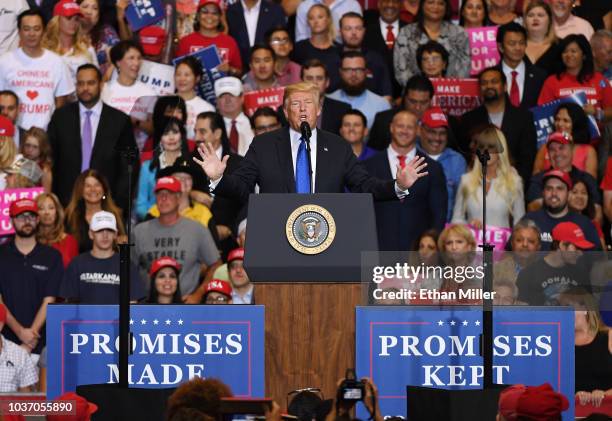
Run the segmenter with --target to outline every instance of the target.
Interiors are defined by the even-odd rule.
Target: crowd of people
[[[576,306],[576,389],[584,402],[598,402],[612,392],[612,343],[610,306],[597,310],[611,295],[612,283],[592,284],[593,253],[608,250],[612,217],[612,160],[609,152],[612,133],[612,4],[583,0],[465,0],[458,6],[449,0],[379,0],[377,7],[367,9],[357,0],[278,2],[271,0],[199,0],[191,13],[181,12],[134,32],[126,19],[127,1],[74,0],[10,0],[0,12],[0,190],[37,188],[38,196],[14,200],[7,211],[15,234],[2,237],[0,264],[4,274],[0,283],[1,359],[7,351],[25,367],[10,382],[0,381],[2,391],[29,390],[38,383],[37,365],[44,367],[46,307],[50,303],[117,304],[120,266],[117,245],[132,239],[131,300],[135,303],[180,304],[255,304],[257,292],[243,268],[248,193],[270,190],[265,175],[252,173],[241,194],[226,194],[234,177],[272,148],[261,141],[298,120],[296,108],[316,106],[316,129],[333,135],[349,153],[339,183],[340,191],[375,192],[375,205],[379,249],[413,251],[420,265],[473,265],[478,242],[473,233],[486,226],[512,231],[505,257],[496,264],[497,304],[570,304]],[[471,53],[467,29],[496,25],[499,63],[478,73],[479,103],[461,116],[449,115],[436,105],[434,83],[437,78],[469,78]],[[148,62],[173,66],[174,93],[161,96],[141,73]],[[285,101],[277,108],[246,109],[245,93],[285,86]],[[554,111],[553,133],[539,146],[532,108],[560,99]],[[216,80],[192,54],[214,44],[221,62]],[[285,152],[296,168],[292,177],[299,178],[300,138]],[[201,158],[214,156],[222,171],[212,178]],[[456,290],[459,284],[442,280],[429,288]],[[306,183],[315,193],[325,191],[320,177]],[[305,102],[289,102],[287,92],[306,94]],[[479,156],[485,148],[489,159],[484,173]],[[564,100],[575,94],[585,95],[585,103]],[[214,92],[213,98],[202,95],[204,81]],[[597,370],[588,362],[599,357]]]

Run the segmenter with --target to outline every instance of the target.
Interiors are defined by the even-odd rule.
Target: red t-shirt
[[[230,36],[222,33],[214,37],[206,37],[197,32],[194,32],[180,39],[176,53],[177,57],[188,55],[211,45],[216,45],[222,62],[228,62],[231,67],[238,69],[242,69],[242,63],[238,46],[234,39]]]
[[[562,73],[559,79],[554,75],[549,76],[545,81],[542,87],[538,100],[539,105],[561,98],[566,97],[578,92],[585,92],[588,102],[599,108],[604,108],[612,106],[612,88],[606,78],[600,72],[595,72],[591,77],[583,83],[578,82],[575,76],[566,73]]]
[[[78,243],[75,238],[71,234],[67,234],[65,238],[57,243],[49,244],[54,248],[59,251],[62,257],[63,262],[65,269],[73,258],[79,255]]]
[[[603,190],[612,190],[612,157],[608,157],[606,167],[605,174],[601,182],[600,187]]]

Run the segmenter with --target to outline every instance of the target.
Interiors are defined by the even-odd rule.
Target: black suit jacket
[[[238,45],[243,65],[243,70],[247,71],[249,67],[250,50],[251,46],[249,42],[247,27],[244,17],[244,9],[241,1],[237,1],[228,7],[226,12],[227,18],[229,35],[235,39]],[[256,28],[255,40],[255,44],[260,44],[264,42],[265,33],[270,29],[276,26],[286,26],[286,17],[283,10],[279,5],[268,0],[262,0]]]
[[[525,67],[525,78],[523,86],[523,94],[520,105],[522,108],[529,109],[538,105],[537,101],[543,84],[548,75],[547,72],[535,66],[526,58],[524,59]],[[498,69],[503,72],[501,61],[496,67]],[[508,86],[511,86],[512,80],[507,81]]]
[[[214,191],[215,194],[237,198],[244,204],[257,183],[261,193],[295,193],[295,179],[289,132],[288,128],[281,129],[255,137],[238,169],[232,174],[224,175]],[[372,178],[355,156],[347,142],[334,134],[321,130],[317,130],[317,158],[315,178],[315,193],[343,193],[346,185],[353,193],[372,193],[376,200],[390,200],[397,199],[393,180],[385,181]]]
[[[447,212],[448,200],[445,177],[441,165],[424,154],[417,152],[417,156],[423,156],[427,165],[428,176],[419,179],[410,189],[410,194],[400,201],[376,202],[375,209],[378,235],[379,251],[411,250],[418,237],[425,231],[432,228],[440,231],[444,228]],[[390,180],[394,178],[390,167],[386,150],[378,153],[364,162],[365,167],[372,176],[382,179]]]
[[[106,177],[109,183],[115,202],[125,211],[129,200],[128,195],[127,164],[121,153],[116,149],[128,146],[136,148],[131,121],[126,114],[112,107],[103,104],[90,161],[90,168],[97,170]],[[56,110],[52,116],[47,130],[53,156],[53,191],[57,194],[64,207],[69,202],[72,192],[75,180],[81,172],[81,137],[79,103],[75,102]],[[133,187],[138,179],[138,172],[134,171],[133,180]],[[135,165],[139,165],[136,159]]]
[[[506,97],[506,104],[501,129],[506,138],[510,154],[510,159],[513,164],[522,178],[525,187],[528,185],[537,151],[537,136],[532,113],[525,109],[512,106]],[[470,151],[469,147],[471,135],[481,127],[489,123],[489,118],[488,113],[484,105],[464,114],[461,119],[461,123],[460,138],[461,146],[464,151]]]

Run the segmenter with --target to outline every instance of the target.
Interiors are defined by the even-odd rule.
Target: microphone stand
[[[300,126],[302,136],[305,140],[306,145],[307,157],[309,172],[309,178],[310,182],[309,184],[310,190],[310,194],[313,194],[313,174],[311,157],[311,153],[310,138],[312,134],[311,129],[309,123],[303,121]]]
[[[482,150],[477,148],[476,153],[481,164],[482,172],[482,199],[483,217],[482,224],[483,242],[480,246],[483,250],[484,277],[483,280],[483,303],[482,307],[483,315],[483,332],[481,336],[480,347],[480,352],[483,358],[483,389],[488,389],[493,387],[493,302],[491,293],[493,289],[493,264],[492,253],[495,247],[486,240],[486,193],[487,195],[486,182],[487,166],[490,159],[489,149],[485,148]]]

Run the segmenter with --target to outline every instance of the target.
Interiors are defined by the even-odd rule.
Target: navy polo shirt
[[[0,293],[4,303],[19,323],[25,327],[30,327],[45,297],[57,297],[63,273],[63,266],[61,254],[57,250],[45,245],[37,244],[28,255],[23,255],[16,247],[13,240],[7,244],[0,247],[0,266],[1,270],[0,283]],[[20,340],[6,324],[2,332],[7,339],[21,345]],[[33,352],[39,353],[45,343],[45,330],[44,325],[40,332],[41,338]]]

